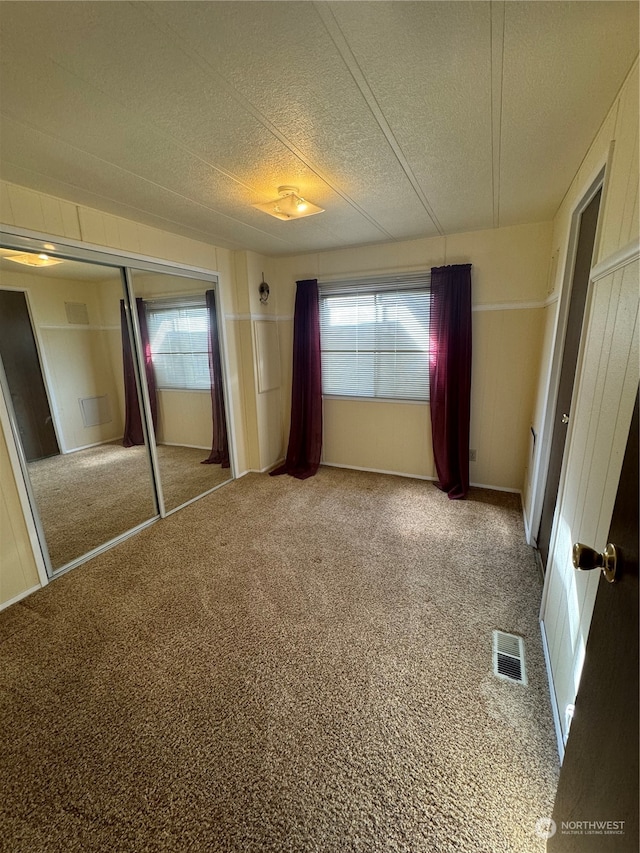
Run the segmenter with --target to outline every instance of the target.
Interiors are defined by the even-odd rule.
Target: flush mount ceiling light
[[[298,195],[298,188],[293,186],[280,186],[278,189],[279,198],[264,204],[252,204],[253,207],[277,218],[283,220],[287,220],[296,219],[323,212],[323,209],[309,202]]]
[[[8,260],[18,263],[31,266],[40,267],[52,266],[64,262],[60,259],[52,258],[43,253],[37,254],[23,253],[25,254],[7,255],[4,257]]]

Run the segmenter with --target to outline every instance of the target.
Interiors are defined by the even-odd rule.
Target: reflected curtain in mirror
[[[128,447],[144,444],[144,436],[137,389],[133,353],[129,332],[124,301],[120,300],[122,339],[125,403],[125,426],[123,440],[123,446]],[[151,352],[145,306],[142,298],[135,299],[144,358],[145,371],[154,429],[157,429],[157,402],[156,385]]]
[[[230,464],[223,385],[222,369],[220,352],[218,323],[215,290],[206,290],[206,302],[209,328],[208,345],[209,369],[210,369],[213,431],[211,452],[209,456],[202,464],[220,464],[222,468],[229,468]]]
[[[469,484],[469,448],[472,327],[471,329],[471,264],[431,268],[430,338],[430,407],[434,461],[438,477],[437,487],[448,493],[449,499],[462,499],[467,495]]]

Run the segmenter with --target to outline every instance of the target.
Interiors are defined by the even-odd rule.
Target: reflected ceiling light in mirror
[[[301,197],[298,193],[298,187],[292,186],[280,186],[278,189],[279,198],[264,204],[252,204],[253,207],[279,219],[287,221],[288,220],[297,219],[323,212],[324,210]]]
[[[6,255],[4,259],[25,265],[40,267],[52,266],[64,262],[60,259],[52,258],[44,253],[37,254],[23,253],[24,254]]]

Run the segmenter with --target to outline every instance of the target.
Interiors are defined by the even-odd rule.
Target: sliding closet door
[[[138,316],[143,317],[141,345],[147,359],[152,360],[153,386],[150,382],[150,403],[155,412],[155,448],[165,511],[170,511],[232,479],[229,457],[228,437],[219,335],[219,315],[214,282],[172,274],[130,269]]]
[[[18,443],[22,446],[27,485],[30,490],[52,572],[79,562],[89,553],[159,515],[148,450],[145,444],[123,447],[126,415],[123,355],[129,335],[121,322],[121,302],[125,299],[124,276],[119,268],[60,259],[50,266],[31,266],[35,254],[3,251],[0,266],[0,288],[18,295],[29,308],[28,317],[32,340],[37,349],[38,366],[60,452],[41,459],[24,445],[19,420],[21,414],[13,403],[24,396],[23,380],[12,380],[8,370],[4,390]],[[2,353],[4,363],[21,359],[20,349],[30,335],[24,333],[2,342],[16,351]],[[28,263],[16,263],[13,256],[27,257]],[[132,405],[139,411],[136,389]],[[17,387],[6,387],[7,382],[17,381]],[[3,299],[0,310],[7,310]]]

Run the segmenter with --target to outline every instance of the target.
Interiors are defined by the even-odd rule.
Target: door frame
[[[541,518],[537,528],[531,532],[536,537],[540,565],[544,573],[548,561],[553,521],[559,496],[560,476],[569,433],[568,422],[573,414],[572,399],[580,364],[580,345],[589,305],[589,296],[591,289],[591,272],[596,254],[596,240],[601,219],[600,212],[602,208],[602,184],[596,183],[585,196],[575,212],[576,242],[569,284],[566,293],[567,314],[559,360],[558,383],[555,404],[550,413],[550,431],[548,437],[548,463],[546,469],[545,487],[541,497]],[[541,550],[540,534],[546,537],[546,554]],[[576,312],[582,302],[582,315]],[[571,347],[568,352],[567,345],[571,336]],[[592,209],[597,202],[594,219]],[[567,396],[569,384],[572,392]],[[596,189],[592,196],[591,189]],[[561,423],[566,420],[563,428]]]
[[[554,328],[552,355],[546,379],[546,389],[543,401],[543,420],[537,443],[539,449],[534,464],[530,510],[525,522],[527,543],[535,548],[541,520],[549,468],[553,431],[562,366],[565,341],[582,214],[598,191],[602,191],[594,244],[594,258],[598,257],[607,198],[608,181],[614,146],[612,141],[605,162],[600,161],[584,184],[585,188],[578,202],[573,209],[559,295],[554,299],[548,299],[545,304],[550,305],[555,301],[557,306]],[[563,477],[561,472],[556,505],[561,498]],[[575,377],[579,376],[581,361],[579,351]],[[589,295],[584,309],[586,317],[589,303]],[[571,434],[568,430],[565,451]],[[553,528],[552,524],[550,548],[553,540]]]
[[[54,432],[60,453],[64,456],[68,451],[63,439],[63,434],[60,424],[58,407],[53,392],[53,384],[44,346],[42,342],[39,329],[34,320],[34,314],[31,303],[31,296],[28,287],[7,286],[0,283],[0,290],[24,293],[29,320],[36,347],[37,354],[53,425]]]
[[[47,586],[49,579],[45,559],[41,547],[41,541],[23,473],[23,468],[20,459],[21,447],[14,435],[12,420],[6,401],[4,393],[0,393],[0,422],[4,435],[9,457],[12,472],[36,568],[41,588]],[[0,609],[5,608],[35,591],[34,589],[29,589],[15,599],[9,601],[2,605]],[[4,368],[0,362],[0,386],[4,383]]]

